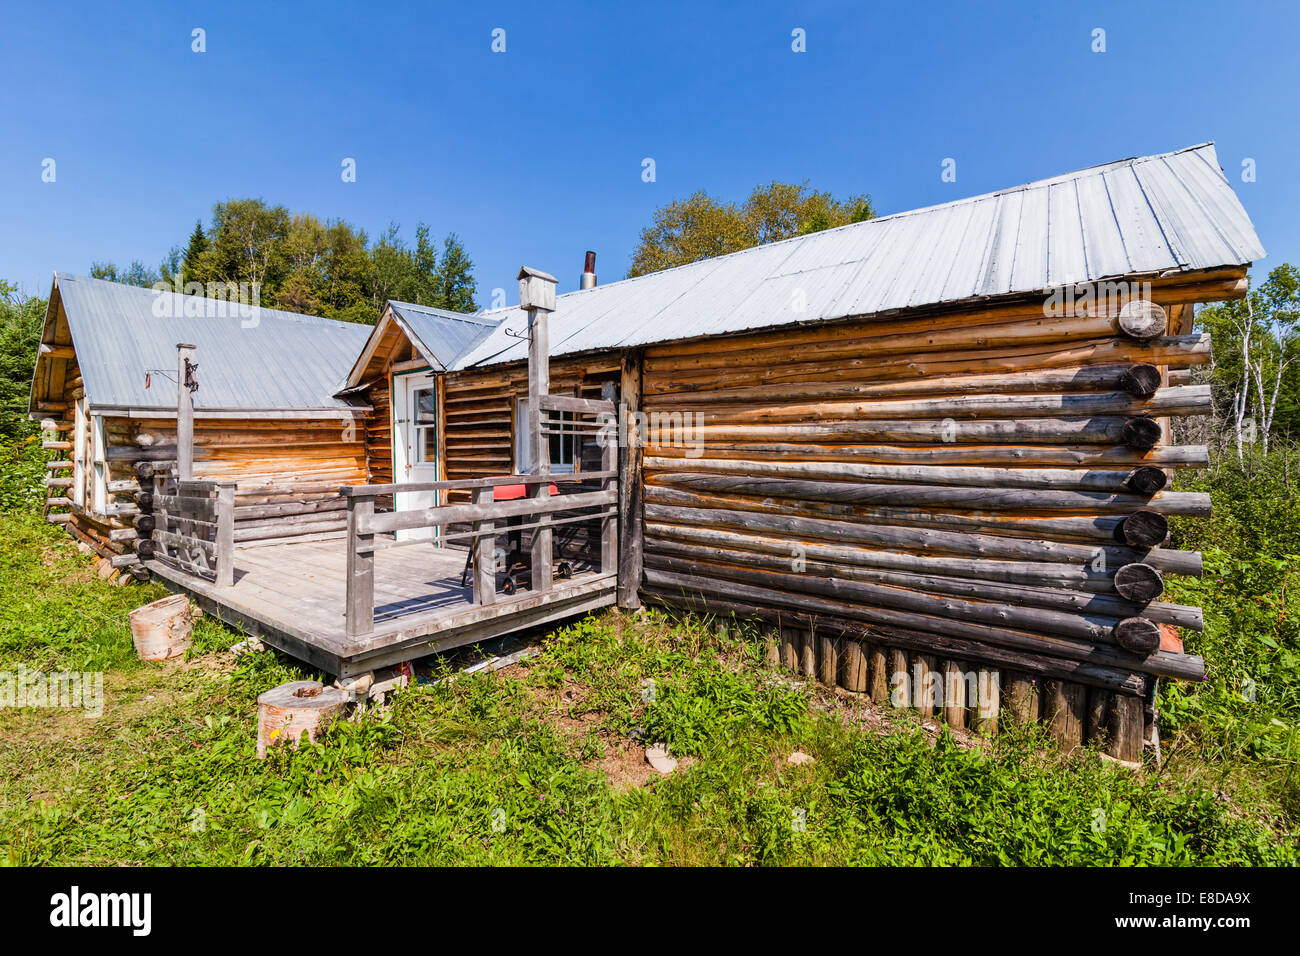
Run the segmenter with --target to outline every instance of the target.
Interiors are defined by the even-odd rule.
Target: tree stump
[[[318,681],[294,681],[279,686],[258,697],[258,711],[257,757],[265,758],[268,747],[287,744],[297,750],[302,734],[306,734],[311,742],[315,742],[320,731],[341,714],[349,700],[347,692],[335,687],[326,688]]]
[[[183,595],[173,595],[132,610],[128,615],[135,649],[143,660],[164,660],[185,654],[191,644],[191,634],[194,617],[187,598]]]

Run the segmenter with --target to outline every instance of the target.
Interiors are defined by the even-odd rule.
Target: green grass
[[[317,676],[270,652],[235,658],[225,650],[241,636],[205,618],[187,661],[140,663],[131,651],[125,611],[162,593],[160,588],[104,584],[63,533],[18,510],[0,517],[6,542],[0,598],[0,668],[105,670],[108,703],[101,719],[50,710],[0,710],[0,861],[16,864],[1107,864],[1295,864],[1294,813],[1270,763],[1225,749],[1232,771],[1222,780],[1182,757],[1166,770],[1134,775],[1085,751],[1063,758],[1028,731],[982,743],[926,730],[918,719],[810,688],[760,664],[759,644],[743,631],[719,635],[707,622],[605,613],[548,635],[540,655],[507,670],[409,690],[329,730],[318,744],[254,759],[256,695],[288,679]],[[662,779],[645,766],[639,739],[666,740],[683,764]],[[1180,714],[1188,755],[1197,747],[1194,717]],[[799,767],[786,760],[797,749],[816,759]]]

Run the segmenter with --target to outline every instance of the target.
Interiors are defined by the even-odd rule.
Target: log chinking
[[[1169,468],[1205,466],[1206,448],[1167,444],[1162,419],[1209,412],[1208,387],[1166,384],[1168,366],[1186,368],[1210,361],[1208,335],[1169,335],[1166,312],[1154,303],[1130,303],[1116,314],[1052,318],[992,309],[970,315],[853,323],[821,332],[806,328],[646,348],[643,364],[643,407],[647,413],[690,414],[692,444],[652,434],[644,452],[645,594],[662,603],[743,614],[863,641],[892,661],[897,651],[928,658],[1056,681],[1073,721],[1078,684],[1124,699],[1140,692],[1150,675],[1199,680],[1205,672],[1200,657],[1160,649],[1161,625],[1200,630],[1200,610],[1159,601],[1164,573],[1201,574],[1200,554],[1166,549],[1169,515],[1208,515],[1209,496],[1170,491]],[[858,652],[839,653],[853,688],[863,687]]]

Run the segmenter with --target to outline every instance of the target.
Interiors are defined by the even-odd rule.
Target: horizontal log
[[[944,635],[893,627],[865,625],[821,612],[813,613],[744,604],[718,596],[707,596],[651,587],[643,590],[644,597],[657,603],[698,613],[727,614],[743,619],[757,618],[775,623],[813,628],[820,634],[837,634],[847,638],[909,651],[941,653],[973,662],[1022,671],[1036,676],[1068,679],[1108,689],[1119,694],[1134,696],[1142,693],[1146,678],[1121,669],[1098,666],[1079,661],[1057,658]]]
[[[109,533],[110,540],[119,542],[132,541],[136,540],[139,536],[137,531],[133,528],[120,528],[116,529],[112,529]]]
[[[1024,576],[1032,584],[1018,584],[968,577],[949,577],[938,574],[882,570],[820,560],[806,554],[799,558],[801,573],[816,577],[864,581],[917,591],[971,599],[1013,603],[1068,612],[1091,614],[1116,620],[1138,616],[1199,631],[1203,630],[1203,615],[1200,608],[1157,602],[1141,605],[1108,594],[1064,589],[1054,580],[1037,577],[1031,567]],[[710,562],[775,571],[791,570],[793,562],[790,548],[780,554],[760,553],[687,543],[664,538],[647,538],[646,554],[664,555],[698,563]],[[976,568],[969,566],[963,570],[978,573]]]
[[[46,502],[47,507],[72,507],[74,503],[71,498],[60,496],[48,498]]]
[[[737,475],[713,475],[689,473],[647,475],[646,482],[724,493],[739,493],[772,497],[910,507],[958,508],[965,510],[1011,511],[1017,513],[1064,511],[1074,513],[1124,513],[1140,508],[1176,515],[1209,516],[1211,507],[1210,495],[1197,492],[1164,492],[1150,498],[1130,495],[1024,488],[950,487],[939,485],[868,484],[844,481],[816,481],[787,478],[766,478]]]
[[[698,368],[682,371],[651,372],[644,377],[646,397],[658,393],[703,390],[807,381],[882,381],[894,379],[928,379],[967,374],[1004,373],[1053,368],[1140,362],[1150,364],[1188,366],[1208,363],[1212,358],[1210,335],[1198,334],[1165,337],[1143,345],[1124,338],[1102,339],[1071,345],[1041,344],[1000,349],[979,348],[936,355],[907,355],[883,356],[865,352],[862,357],[848,357],[829,364],[823,357],[800,362],[787,355],[775,362],[760,363],[747,368]]]
[[[1158,651],[1145,659],[1113,646],[959,621],[910,611],[876,609],[825,597],[659,570],[647,567],[645,573],[646,583],[661,590],[679,590],[686,595],[694,592],[735,601],[747,601],[817,613],[823,613],[887,627],[892,626],[956,637],[1109,667],[1187,680],[1199,680],[1204,678],[1204,661],[1193,656]]]
[[[1117,493],[1134,490],[1134,483],[1147,490],[1135,492],[1147,497],[1162,489],[1168,478],[1161,469],[1146,466],[1136,469],[993,468],[973,466],[925,465],[893,465],[852,462],[821,462],[694,458],[680,459],[646,455],[643,462],[647,473],[713,473],[771,478],[818,479],[836,481],[864,481],[955,486],[984,489],[1005,488],[1081,490]]]
[[[775,589],[794,594],[814,594],[871,608],[920,614],[953,622],[1004,627],[1101,644],[1114,644],[1113,630],[1121,618],[1073,611],[990,601],[957,599],[949,595],[937,595],[893,585],[886,586],[855,578],[819,576],[802,571],[789,573],[768,569],[717,563],[698,554],[688,558],[673,557],[660,552],[647,552],[644,567],[704,579],[713,579]]]
[[[130,479],[110,481],[106,483],[106,488],[109,493],[118,494],[133,494],[141,490],[140,486],[138,481]]]
[[[1150,399],[1139,399],[1125,392],[1094,393],[970,395],[908,400],[779,405],[697,413],[703,425],[756,423],[802,422],[812,420],[870,420],[1020,418],[1056,418],[1147,415],[1154,416],[1205,414],[1213,407],[1210,385],[1162,388]]]
[[[71,488],[75,479],[68,477],[48,477],[44,479],[44,486],[48,488]]]
[[[69,460],[56,460],[47,462],[45,466],[47,470],[52,471],[65,470],[69,470],[73,468],[73,462]]]
[[[894,464],[1019,465],[1030,467],[1110,467],[1139,466],[1206,468],[1209,463],[1208,446],[1159,446],[1145,452],[1121,446],[1081,445],[982,445],[945,444],[872,445],[818,444],[805,441],[702,441],[685,444],[662,444],[652,441],[644,445],[647,455],[660,457],[762,460],[844,460]]]
[[[73,447],[73,442],[64,440],[52,440],[48,441],[44,441],[40,444],[43,450],[71,450]]]
[[[787,554],[792,544],[825,540],[838,544],[872,545],[886,551],[903,550],[928,555],[957,555],[973,558],[1072,564],[1112,570],[1133,562],[1144,562],[1163,571],[1193,576],[1203,573],[1200,553],[1163,549],[1141,550],[1122,547],[1103,547],[1055,542],[1031,541],[988,535],[862,525],[841,521],[735,511],[728,509],[680,508],[647,504],[644,511],[647,523],[691,526],[747,532],[751,534],[773,533],[789,536],[796,540],[783,542]]]
[[[50,513],[45,516],[45,520],[49,523],[58,524],[68,524],[73,521],[73,515],[68,513]]]
[[[1143,363],[1135,365],[1081,366],[1059,369],[1034,369],[1018,372],[925,377],[921,379],[879,382],[830,382],[784,383],[754,387],[701,389],[693,391],[646,396],[642,407],[649,410],[695,409],[722,404],[767,404],[821,399],[882,398],[906,396],[1089,391],[1122,391],[1134,396],[1145,398],[1155,394],[1161,384],[1159,369],[1154,365]]]
[[[1106,316],[1086,317],[1039,318],[1035,321],[1013,320],[1000,324],[970,328],[961,326],[924,332],[910,331],[901,333],[871,336],[849,341],[826,341],[794,346],[754,347],[733,355],[732,366],[749,366],[815,359],[823,361],[866,354],[876,357],[898,354],[911,356],[968,349],[996,349],[1049,344],[1063,348],[1074,343],[1111,338],[1122,332],[1115,318]],[[714,369],[720,364],[715,354],[707,353],[649,358],[644,359],[644,371],[649,377],[658,373]]]
[[[683,433],[679,443],[689,448],[696,442],[723,441],[809,441],[867,443],[985,444],[1010,443],[1027,445],[1052,444],[1128,445],[1135,438],[1147,440],[1146,426],[1129,425],[1138,421],[1155,423],[1152,419],[1112,417],[1052,418],[1014,420],[872,420],[812,423],[697,425]]]

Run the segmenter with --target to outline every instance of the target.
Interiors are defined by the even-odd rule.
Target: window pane
[[[436,461],[436,428],[417,428],[416,454],[418,461],[422,463],[431,463]]]
[[[420,425],[436,425],[436,391],[432,388],[422,388],[415,391],[414,404],[415,424]]]

